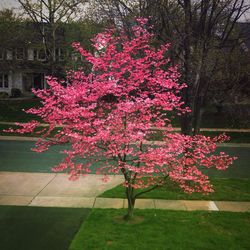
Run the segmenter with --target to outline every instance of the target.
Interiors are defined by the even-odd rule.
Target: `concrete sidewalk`
[[[102,176],[91,174],[81,177],[76,181],[68,181],[69,175],[60,173],[37,173],[15,172],[0,172],[0,205],[14,205],[39,206],[86,207],[92,207],[96,197],[105,191],[114,187],[123,182],[123,177],[118,175],[116,176],[110,176],[109,181],[105,183],[102,179]]]
[[[101,176],[93,175],[89,175],[82,177],[76,181],[68,181],[68,174],[55,174],[33,173],[9,172],[0,172],[0,205],[13,205],[30,206],[53,207],[72,207],[95,208],[126,208],[127,204],[126,199],[113,198],[98,198],[97,196],[104,192],[104,191],[112,188],[123,182],[123,176],[111,176],[109,182],[104,182],[101,180]],[[250,202],[213,201],[170,200],[150,199],[137,199],[135,207],[141,209],[158,209],[181,210],[191,211],[194,210],[217,211],[250,212]]]

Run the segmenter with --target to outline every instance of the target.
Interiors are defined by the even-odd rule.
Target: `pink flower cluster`
[[[93,38],[93,46],[97,51],[93,54],[83,49],[78,42],[72,45],[92,66],[92,71],[87,75],[81,70],[69,72],[65,84],[53,77],[46,77],[50,89],[33,91],[42,101],[43,107],[30,109],[26,112],[39,116],[50,127],[40,132],[44,139],[37,142],[35,151],[41,152],[56,144],[69,143],[72,147],[64,152],[66,156],[63,162],[54,168],[55,171],[62,171],[68,169],[72,179],[82,174],[90,173],[90,167],[100,161],[104,164],[96,170],[98,174],[123,174],[125,178],[124,186],[129,185],[135,188],[147,187],[154,184],[161,183],[163,179],[169,178],[180,185],[186,192],[197,192],[210,193],[212,189],[207,176],[201,172],[202,168],[216,168],[224,171],[235,159],[223,153],[219,155],[213,154],[217,143],[227,139],[223,136],[213,139],[200,135],[193,137],[174,133],[171,124],[168,114],[181,114],[189,111],[181,100],[180,92],[186,85],[179,82],[180,75],[175,67],[170,66],[170,62],[166,55],[170,44],[167,44],[156,48],[151,45],[152,34],[145,29],[146,19],[138,19],[138,24],[133,27],[133,34],[130,40],[122,30],[118,36],[113,29],[109,29]],[[162,128],[168,127],[164,135],[164,145],[156,146],[144,143],[146,138],[152,133],[151,127]],[[14,132],[32,132],[38,125],[38,121],[20,125],[23,127]],[[83,158],[85,163],[75,163],[75,158]],[[56,131],[55,135],[50,134],[55,130],[56,126],[61,126]],[[49,137],[54,137],[54,140],[44,140]]]

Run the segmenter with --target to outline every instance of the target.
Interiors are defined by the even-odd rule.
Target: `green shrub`
[[[0,92],[0,99],[4,99],[9,97],[9,94],[6,92]]]
[[[17,88],[12,88],[11,91],[11,97],[17,98],[21,96],[21,90]]]

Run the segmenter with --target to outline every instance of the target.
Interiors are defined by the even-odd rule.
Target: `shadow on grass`
[[[53,208],[31,207],[9,206],[0,206],[0,235],[1,233],[0,249],[5,250],[67,250],[71,242],[83,221],[85,220],[90,210],[81,208]]]

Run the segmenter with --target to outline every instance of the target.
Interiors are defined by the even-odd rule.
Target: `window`
[[[71,56],[71,60],[75,62],[78,60],[78,54],[75,53],[77,52],[72,52]]]
[[[16,59],[19,60],[23,60],[24,58],[24,48],[16,48]]]
[[[55,53],[56,59],[60,61],[64,61],[65,59],[65,51],[61,48],[56,48]]]
[[[45,61],[46,59],[46,57],[44,49],[41,49],[37,50],[37,59],[40,61]]]
[[[8,74],[6,74],[0,73],[0,88],[8,88],[9,86]]]
[[[32,49],[28,49],[27,52],[27,58],[28,60],[32,60],[33,62],[34,58],[34,50]]]
[[[13,50],[11,49],[7,49],[6,52],[6,59],[8,60],[12,60],[13,58]]]

